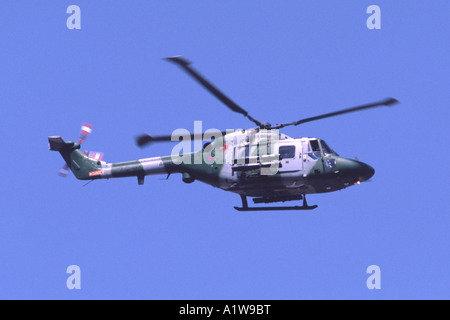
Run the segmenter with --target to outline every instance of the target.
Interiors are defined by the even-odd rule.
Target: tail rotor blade
[[[59,176],[64,178],[67,177],[67,176],[69,172],[69,168],[66,163],[59,171],[58,174]]]
[[[101,161],[103,159],[104,153],[90,151],[88,154],[88,157],[98,161]]]
[[[82,127],[81,128],[80,136],[78,141],[80,144],[85,141],[88,136],[89,136],[92,131],[93,127],[93,125],[87,123],[83,123]]]

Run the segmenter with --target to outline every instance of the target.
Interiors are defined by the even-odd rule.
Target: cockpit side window
[[[320,152],[320,149],[319,144],[317,140],[310,140],[311,147],[313,152]]]
[[[291,145],[287,146],[280,146],[279,149],[279,153],[281,157],[281,159],[284,159],[295,158],[295,147],[294,145]]]
[[[320,158],[321,157],[321,153],[319,144],[318,140],[310,140],[310,146],[308,154],[311,158],[315,159],[315,160]]]

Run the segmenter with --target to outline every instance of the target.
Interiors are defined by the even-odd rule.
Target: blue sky
[[[0,12],[0,84],[2,151],[0,243],[0,298],[13,299],[387,299],[450,299],[448,182],[449,60],[449,1],[368,1],[73,1],[7,1]],[[144,186],[138,186],[135,178],[93,182],[86,187],[72,176],[64,180],[56,175],[63,162],[58,154],[48,151],[47,136],[60,135],[66,140],[77,139],[82,121],[94,124],[94,131],[85,143],[85,149],[104,152],[106,161],[115,162],[169,154],[172,145],[156,145],[140,150],[133,141],[138,133],[163,134],[178,128],[193,130],[194,120],[203,120],[203,128],[231,129],[253,127],[246,118],[230,111],[178,68],[161,58],[181,54],[193,62],[193,66],[259,120],[274,123],[286,122],[392,97],[402,101],[400,105],[341,116],[282,130],[292,137],[316,136],[325,139],[340,155],[369,163],[377,170],[371,182],[333,193],[308,196],[309,203],[320,205],[313,212],[239,213],[232,208],[241,203],[238,196],[200,183],[184,184],[179,176],[147,178]],[[81,30],[66,29],[66,8],[74,3],[81,8]],[[366,289],[366,267],[375,264],[381,268],[381,290]],[[66,267],[77,264],[81,269],[81,290],[66,289]],[[374,3],[381,8],[381,30],[368,30],[366,8]]]

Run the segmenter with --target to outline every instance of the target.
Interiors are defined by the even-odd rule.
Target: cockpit
[[[311,139],[309,140],[308,141],[308,148],[307,153],[311,158],[315,159],[315,160],[320,158],[321,156],[334,155],[338,156],[338,154],[332,150],[324,140],[318,139]]]

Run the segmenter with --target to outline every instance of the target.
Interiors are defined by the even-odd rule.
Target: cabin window
[[[281,159],[284,159],[295,158],[295,147],[294,145],[291,145],[287,146],[280,146],[279,149],[279,153],[281,157]]]

